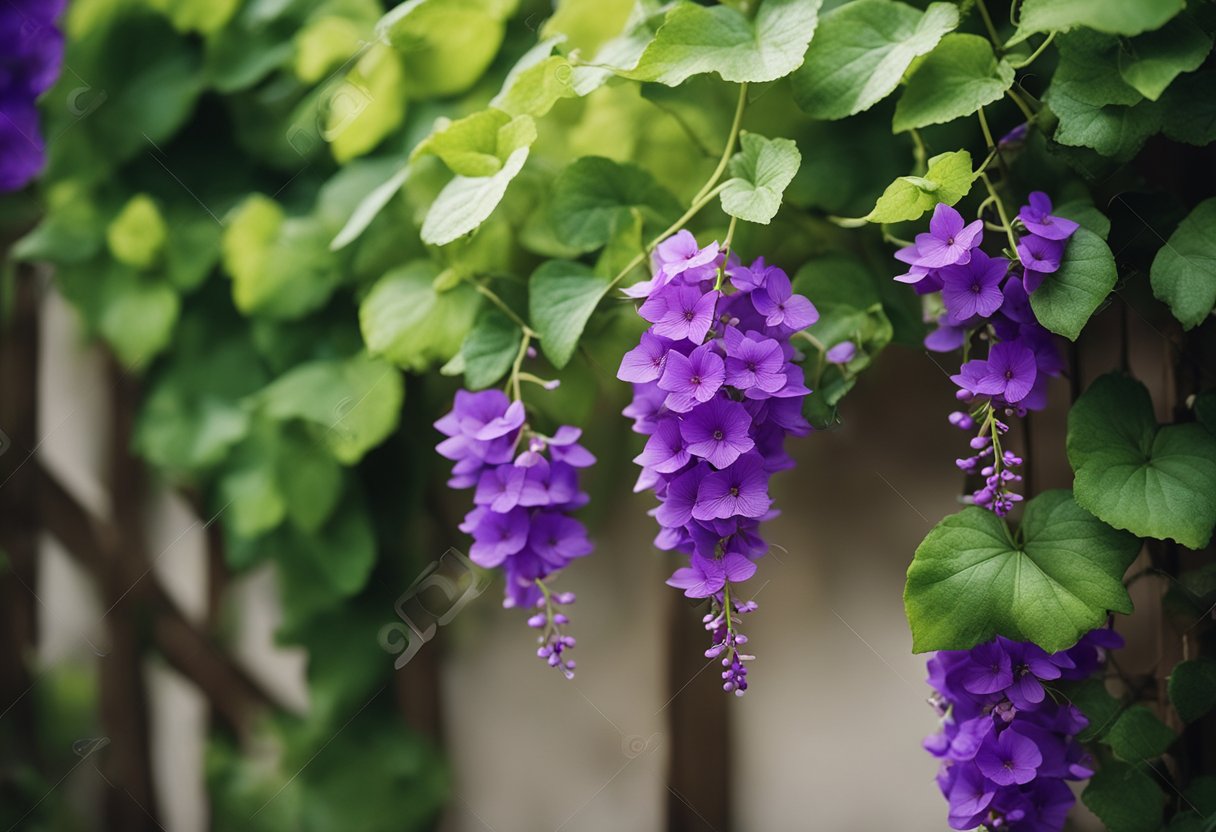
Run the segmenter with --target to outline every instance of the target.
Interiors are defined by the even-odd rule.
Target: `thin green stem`
[[[514,401],[522,401],[521,388],[521,367],[534,334],[532,330],[524,326],[519,349],[513,364],[509,381]]]
[[[1003,202],[1000,198],[986,173],[980,173],[980,178],[988,191],[989,195],[996,207],[1003,228],[1007,236],[1010,246],[1011,251],[1016,252],[1017,244],[1017,240],[1014,234],[1006,211]]]
[[[1016,93],[1011,88],[1005,92],[1018,107],[1026,118],[1028,123],[1033,122],[1037,116],[1032,112],[1024,100]]]
[[[985,139],[986,145],[990,150],[995,149],[996,145],[989,127],[983,107],[980,107],[977,112],[982,131]]]
[[[1051,32],[1041,44],[1025,59],[1019,62],[1013,63],[1010,66],[1015,70],[1020,70],[1028,66],[1036,60],[1046,49],[1052,42],[1056,34],[1055,32]]]
[[[910,134],[914,144],[914,151],[915,169],[918,175],[925,173],[927,170],[927,148],[919,131],[915,129],[911,129]]]
[[[526,322],[520,317],[494,292],[486,286],[474,280],[470,281],[476,290],[485,297],[501,311],[523,331],[535,338],[541,337],[528,326]]]
[[[733,153],[735,145],[741,126],[742,118],[746,104],[748,83],[741,83],[735,112],[722,155],[713,173],[702,188],[692,200],[693,205],[703,198],[706,194],[718,181],[724,172]]]
[[[728,581],[724,583],[724,594],[723,609],[727,631],[733,636],[735,635],[730,598],[730,583]]]
[[[993,160],[997,158],[998,154],[997,148],[993,147],[984,161],[977,170],[977,173],[986,170]]]
[[[729,223],[728,230],[721,249],[723,256],[723,262],[718,268],[714,287],[714,291],[719,291],[725,278],[727,263],[729,260],[730,252],[734,234],[736,229],[738,218],[732,215]]]
[[[986,7],[984,0],[978,0],[977,6],[987,31],[995,49],[999,53],[1003,48],[1002,42],[991,17]]]

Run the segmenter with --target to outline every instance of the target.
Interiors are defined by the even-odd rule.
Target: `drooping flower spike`
[[[64,38],[55,22],[67,3],[63,0],[12,0],[0,4],[0,193],[18,190],[28,184],[45,165],[45,144],[40,127],[36,101],[56,81],[62,61]]]
[[[1052,203],[1045,193],[1034,192],[1018,214],[1017,264],[1002,256],[990,256],[979,247],[983,241],[981,220],[966,225],[959,211],[942,203],[936,206],[928,233],[918,235],[915,244],[896,251],[895,258],[910,269],[893,279],[911,284],[932,303],[934,295],[940,295],[940,303],[931,314],[939,326],[924,339],[926,348],[937,353],[964,349],[964,362],[951,378],[958,387],[956,398],[971,405],[971,413],[951,412],[949,422],[964,431],[977,431],[970,443],[975,454],[955,461],[962,472],[983,477],[983,484],[969,496],[970,501],[1005,517],[1023,497],[1013,489],[1022,478],[1015,470],[1023,460],[1002,445],[1010,417],[1045,408],[1048,379],[1060,375],[1064,367],[1054,336],[1037,322],[1029,297],[1060,268],[1069,236],[1079,227],[1074,221],[1051,215]],[[967,358],[976,335],[989,344],[984,358]]]
[[[587,503],[587,495],[578,488],[578,470],[592,465],[596,459],[578,443],[580,429],[563,425],[548,437],[529,428],[523,403],[496,389],[477,392],[457,391],[453,409],[434,424],[447,437],[436,446],[439,453],[454,462],[450,488],[474,488],[474,507],[459,528],[473,537],[469,558],[484,569],[501,569],[506,579],[504,606],[536,609],[527,624],[540,630],[538,656],[572,679],[576,663],[564,654],[576,641],[563,631],[569,617],[561,610],[576,601],[573,593],[552,593],[546,581],[574,560],[589,554],[593,548],[583,524],[569,514]]]
[[[774,515],[767,485],[771,474],[793,465],[783,448],[786,435],[805,435],[811,428],[801,415],[802,400],[809,392],[790,336],[817,321],[818,313],[809,300],[793,292],[789,276],[760,257],[749,266],[727,261],[716,242],[701,248],[689,232],[683,231],[656,247],[653,278],[625,290],[626,296],[643,299],[638,313],[651,324],[638,345],[623,356],[617,377],[634,385],[634,400],[623,412],[634,420],[634,430],[649,437],[636,461],[642,468],[635,490],[653,490],[661,502],[653,513],[660,527],[655,546],[687,556],[687,565],[677,568],[667,583],[691,598],[709,599],[710,611],[703,620],[712,642],[706,657],[721,659],[723,689],[741,696],[748,689],[746,636],[738,630],[740,617],[756,609],[756,603],[739,598],[742,585],[756,573],[758,560],[769,548],[759,533],[760,522]],[[847,341],[834,347],[828,361],[848,363],[856,351]]]

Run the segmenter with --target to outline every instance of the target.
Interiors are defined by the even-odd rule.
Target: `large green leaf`
[[[456,174],[467,177],[482,177],[491,176],[501,170],[514,152],[533,143],[537,134],[534,120],[528,115],[512,116],[500,109],[489,108],[442,126],[420,143],[411,153],[411,161],[429,153],[437,156]]]
[[[1116,283],[1117,272],[1113,254],[1104,240],[1089,229],[1082,227],[1077,230],[1068,242],[1060,268],[1054,273],[1049,275],[1030,297],[1031,306],[1040,323],[1053,332],[1075,340],[1092,315],[1105,300]]]
[[[388,12],[377,25],[377,33],[399,52],[411,95],[418,97],[450,96],[467,90],[482,76],[498,52],[505,33],[504,21],[516,4],[499,0],[408,0]]]
[[[591,250],[607,244],[620,224],[629,222],[634,209],[641,211],[644,217],[657,224],[665,225],[676,218],[680,210],[679,202],[645,170],[634,165],[616,162],[603,157],[589,156],[579,159],[564,169],[554,182],[550,213],[555,232],[563,243],[582,250]]]
[[[1083,803],[1103,822],[1109,832],[1160,832],[1165,796],[1152,778],[1138,767],[1111,760],[1103,763],[1082,794]]]
[[[723,5],[708,7],[682,0],[669,11],[665,21],[643,53],[636,67],[620,72],[627,77],[677,86],[690,76],[713,72],[730,82],[767,82],[786,76],[800,65],[816,28],[821,0],[762,0],[752,20],[731,6]]]
[[[520,345],[521,333],[520,328],[498,309],[486,307],[464,340],[461,350],[466,385],[469,389],[478,390],[491,386],[504,376],[511,367]]]
[[[1175,666],[1169,677],[1168,686],[1169,697],[1183,722],[1194,722],[1216,706],[1216,660],[1206,657],[1201,657],[1181,662]]]
[[[302,365],[281,376],[256,397],[267,415],[278,420],[298,419],[307,423],[341,463],[352,464],[387,437],[398,424],[404,392],[403,382],[397,369],[387,362],[359,354],[351,359],[318,361]]]
[[[541,337],[541,346],[546,356],[558,368],[564,367],[572,356],[588,320],[601,299],[609,289],[609,281],[582,264],[566,261],[548,261],[536,270],[529,283],[529,315],[533,325]]]
[[[1071,647],[1082,634],[1104,623],[1109,610],[1130,614],[1133,606],[1121,578],[1139,551],[1139,542],[1131,535],[1112,529],[1078,506],[1069,491],[1057,490],[1043,493],[1026,504],[1024,519],[1015,539],[1002,519],[980,507],[970,507],[937,523],[918,548],[908,573],[904,597],[915,652],[967,649],[1001,634],[1015,640],[1031,641],[1051,652]]]
[[[409,370],[424,371],[433,363],[445,363],[458,352],[479,308],[479,299],[473,288],[462,284],[443,292],[437,292],[433,284],[439,272],[437,267],[429,261],[416,261],[395,269],[382,277],[372,288],[360,305],[359,315],[360,327],[368,350],[374,355],[381,355]]]
[[[927,171],[923,177],[909,176],[900,177],[887,187],[865,219],[875,223],[892,223],[917,219],[940,203],[954,205],[968,193],[974,180],[971,156],[966,150],[941,154],[929,160]]]
[[[1200,203],[1181,223],[1155,257],[1151,269],[1151,279],[1154,295],[1169,305],[1175,317],[1188,329],[1198,325],[1208,318],[1216,304],[1216,197]]]
[[[753,223],[768,224],[780,208],[784,192],[796,174],[801,160],[801,155],[794,141],[782,138],[769,139],[752,133],[743,133],[740,137],[741,151],[733,156],[728,167],[731,176],[721,194],[722,207],[727,214]]]
[[[1140,382],[1114,372],[1097,379],[1075,403],[1068,417],[1067,453],[1075,474],[1074,490],[1079,504],[1110,525],[1146,538],[1171,539],[1197,550],[1207,544],[1216,520],[1216,439],[1203,426],[1194,423],[1158,427],[1149,393]]]
[[[906,88],[897,104],[892,127],[897,132],[948,122],[972,114],[982,107],[1000,100],[1013,83],[1014,69],[1003,59],[997,59],[988,40],[977,35],[952,33],[947,35],[911,72]]]
[[[1119,758],[1128,762],[1136,763],[1162,756],[1178,736],[1169,728],[1145,705],[1133,705],[1122,712],[1110,728],[1104,740]]]
[[[1119,54],[1119,71],[1124,81],[1150,100],[1156,101],[1178,75],[1199,68],[1212,48],[1212,38],[1187,14],[1181,14],[1160,29],[1129,40]]]
[[[1009,45],[1020,42],[1036,32],[1057,32],[1082,27],[1116,35],[1134,35],[1159,28],[1184,8],[1184,0],[1027,0],[1021,5],[1018,28]]]
[[[805,61],[792,78],[795,100],[801,108],[816,118],[838,119],[866,110],[893,92],[914,59],[933,50],[944,35],[958,25],[958,9],[953,3],[933,2],[924,12],[895,0],[857,0],[839,7],[824,16],[819,34],[807,51]]]

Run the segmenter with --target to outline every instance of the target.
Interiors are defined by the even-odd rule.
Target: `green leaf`
[[[547,38],[537,44],[520,58],[504,79],[502,89],[490,102],[490,106],[512,115],[527,115],[539,118],[547,114],[558,100],[578,96],[573,85],[573,67],[564,56],[550,54],[561,38]]]
[[[285,319],[296,319],[325,304],[343,276],[328,248],[329,232],[324,225],[309,217],[286,217],[281,206],[275,200],[253,193],[228,218],[222,241],[223,263],[233,282],[232,291],[234,303],[241,312]]]
[[[376,560],[376,542],[370,519],[365,508],[352,500],[347,500],[318,532],[294,536],[298,546],[292,557],[308,557],[336,592],[345,598],[354,595],[365,585]]]
[[[111,253],[118,261],[137,269],[148,269],[156,264],[164,248],[169,233],[164,220],[154,201],[147,194],[138,194],[131,198],[106,229],[106,240]]]
[[[1116,265],[1110,248],[1102,238],[1085,227],[1080,227],[1068,242],[1059,270],[1047,277],[1042,284],[1030,297],[1031,306],[1040,323],[1048,329],[1071,340],[1075,340],[1092,315],[1105,300],[1117,281]]]
[[[470,389],[477,390],[491,386],[504,376],[511,367],[520,345],[521,332],[518,326],[497,309],[486,307],[466,337],[461,348],[466,386]]]
[[[1124,81],[1150,100],[1157,100],[1178,75],[1199,68],[1212,48],[1212,40],[1188,13],[1175,18],[1159,30],[1131,39],[1119,53],[1119,71]]]
[[[1082,27],[1117,35],[1135,35],[1160,28],[1184,8],[1184,0],[1025,0],[1021,7],[1018,29],[1007,45],[1017,44],[1037,32],[1060,32]]]
[[[218,487],[216,516],[222,516],[226,529],[240,538],[254,538],[277,527],[286,516],[286,500],[280,488],[275,456],[278,447],[273,434],[267,436],[266,425],[260,425],[258,434],[249,436],[234,451],[219,481]]]
[[[887,187],[865,219],[873,223],[892,223],[917,219],[940,203],[954,205],[968,193],[974,179],[971,156],[966,150],[941,154],[929,160],[928,169],[923,177],[902,176]]]
[[[381,44],[374,44],[364,52],[342,82],[323,89],[321,106],[324,117],[323,138],[328,141],[335,160],[342,164],[374,149],[404,121],[406,108],[407,77],[397,54],[391,49]]]
[[[377,281],[360,305],[359,314],[360,327],[368,350],[374,355],[381,355],[407,370],[424,371],[434,363],[445,363],[456,354],[472,325],[479,306],[479,298],[471,287],[463,284],[443,293],[436,292],[433,283],[439,271],[436,265],[428,261],[416,261],[393,270]]]
[[[675,87],[692,75],[715,72],[725,81],[761,83],[783,78],[799,67],[817,25],[820,0],[762,0],[753,20],[734,8],[723,5],[708,7],[689,2],[675,4],[635,67],[618,73],[637,80],[658,82]]]
[[[280,443],[276,460],[276,475],[286,508],[286,515],[299,530],[307,534],[315,534],[333,513],[343,491],[343,473],[340,464],[328,450],[299,432],[289,430],[280,433]]]
[[[968,34],[948,34],[911,72],[907,85],[896,107],[892,128],[896,132],[949,122],[972,114],[982,107],[1000,100],[1013,83],[1014,69],[1003,59],[998,61],[988,40],[980,36]]]
[[[1108,239],[1110,228],[1110,219],[1088,200],[1070,200],[1055,207],[1055,214],[1075,221],[1104,240]]]
[[[1206,656],[1181,662],[1175,666],[1168,680],[1168,691],[1170,700],[1184,722],[1192,722],[1200,718],[1216,706],[1216,661]]]
[[[1074,405],[1068,416],[1067,453],[1075,474],[1074,486],[1077,502],[1109,525],[1143,537],[1175,540],[1189,548],[1200,549],[1207,544],[1216,520],[1216,438],[1200,425],[1192,423],[1157,427],[1149,392],[1142,384],[1122,374],[1110,373],[1096,380]]]
[[[1155,297],[1166,303],[1185,329],[1190,329],[1206,320],[1216,305],[1216,197],[1200,203],[1181,223],[1155,257],[1151,267],[1151,283]]]
[[[1069,684],[1063,689],[1068,702],[1079,708],[1089,721],[1089,725],[1076,736],[1080,742],[1088,742],[1101,738],[1112,726],[1122,709],[1122,703],[1110,694],[1102,678],[1092,678]]]
[[[399,52],[410,94],[418,98],[446,97],[466,91],[480,79],[497,54],[505,33],[504,22],[516,3],[496,0],[408,0],[387,13],[377,25],[377,33]]]
[[[609,281],[582,264],[565,261],[550,261],[541,265],[533,274],[529,283],[529,316],[541,339],[541,346],[547,358],[559,369],[565,366],[572,356],[588,320],[601,299],[609,289]]]
[[[741,151],[732,157],[729,168],[731,176],[721,194],[722,207],[726,214],[754,223],[768,224],[780,208],[784,191],[797,172],[801,159],[801,155],[794,141],[782,138],[770,139],[746,131],[740,135]]]
[[[436,155],[456,174],[467,177],[487,177],[497,173],[516,150],[529,146],[535,141],[537,133],[534,120],[528,115],[512,116],[502,110],[490,108],[442,126],[420,143],[410,155],[411,161],[428,154]]]
[[[486,220],[501,201],[510,182],[521,170],[529,155],[528,147],[522,147],[510,154],[499,171],[489,176],[474,177],[456,176],[444,188],[431,206],[422,225],[421,236],[425,242],[435,245],[445,245],[474,230]]]
[[[1122,712],[1110,729],[1104,740],[1119,758],[1127,762],[1136,763],[1162,756],[1177,737],[1150,709],[1143,705],[1133,705]]]
[[[377,186],[361,200],[339,232],[330,244],[330,250],[337,251],[345,247],[358,238],[366,231],[376,217],[402,189],[410,174],[410,168],[408,164],[399,169],[396,173]]]
[[[1082,794],[1083,803],[1103,822],[1109,832],[1157,832],[1161,827],[1165,796],[1152,778],[1136,767],[1112,760],[1103,763]]]
[[[904,596],[906,612],[912,631],[914,652],[967,649],[1000,634],[1015,640],[1030,640],[1051,653],[1072,646],[1082,634],[1104,623],[1108,610],[1130,614],[1133,606],[1121,578],[1139,551],[1139,542],[1128,534],[1111,529],[1078,506],[1068,491],[1056,490],[1041,494],[1027,503],[1016,543],[1002,519],[979,507],[970,507],[937,523],[918,548],[909,570]]]
[[[681,213],[678,201],[645,170],[634,165],[616,162],[602,157],[588,156],[579,159],[565,168],[554,181],[550,212],[555,232],[562,242],[582,250],[592,250],[606,244],[619,226],[629,223],[634,209],[642,212],[644,217],[657,224],[666,225]]]
[[[320,440],[326,444],[338,460],[345,464],[353,464],[392,433],[399,420],[404,393],[403,383],[399,372],[389,363],[362,354],[349,359],[317,361],[298,366],[281,376],[256,397],[267,415],[278,420],[299,419],[308,424]]]
[[[143,279],[131,273],[110,269],[103,285],[103,305],[99,311],[97,327],[102,336],[107,340],[125,366],[132,369],[140,369],[169,345],[180,311],[181,301],[177,293],[169,286]]]
[[[1216,71],[1206,70],[1185,75],[1169,87],[1162,99],[1162,132],[1171,139],[1198,146],[1205,146],[1216,140],[1216,97],[1209,93],[1216,81]]]
[[[932,2],[924,12],[894,0],[857,0],[841,6],[825,15],[818,36],[806,52],[805,61],[792,78],[794,98],[798,106],[817,119],[838,119],[864,111],[893,92],[914,59],[933,50],[943,36],[959,24],[958,9],[953,3]]]

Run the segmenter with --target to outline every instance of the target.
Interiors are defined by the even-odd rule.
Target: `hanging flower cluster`
[[[45,146],[40,130],[36,99],[55,82],[59,73],[63,50],[63,35],[54,23],[63,10],[66,0],[8,0],[0,5],[0,193],[23,188],[42,169],[45,159]]]
[[[633,384],[634,398],[623,414],[634,419],[634,430],[650,438],[635,461],[643,468],[634,491],[653,489],[661,503],[653,513],[661,528],[655,542],[658,548],[689,555],[688,565],[676,570],[667,583],[692,598],[711,598],[711,611],[703,620],[714,641],[706,657],[721,657],[724,690],[741,695],[747,690],[746,636],[738,631],[738,618],[757,607],[738,598],[737,586],[756,573],[756,561],[769,548],[759,533],[760,522],[775,515],[767,489],[770,474],[794,466],[784,449],[785,436],[810,432],[801,412],[803,399],[809,392],[790,336],[817,321],[818,313],[809,300],[792,292],[788,275],[759,259],[747,267],[725,258],[716,242],[700,248],[690,232],[683,231],[656,247],[653,278],[625,290],[630,297],[644,298],[638,313],[651,324],[638,345],[623,357],[617,377]]]
[[[971,496],[971,501],[1004,517],[1022,497],[1012,489],[1022,478],[1015,470],[1023,461],[1000,442],[1010,427],[1002,418],[1046,407],[1048,379],[1061,374],[1065,366],[1053,335],[1038,323],[1028,298],[1060,264],[1067,241],[1078,226],[1074,221],[1051,215],[1052,205],[1047,195],[1036,191],[1020,212],[1009,237],[1016,240],[1017,265],[1005,256],[989,256],[980,248],[983,238],[983,220],[967,224],[957,210],[944,204],[937,204],[927,233],[918,234],[914,243],[897,251],[895,257],[909,268],[894,280],[913,285],[920,295],[941,295],[937,329],[925,338],[925,346],[935,352],[963,351],[963,363],[952,379],[958,387],[957,398],[972,405],[972,411],[950,413],[950,423],[965,431],[977,431],[970,444],[976,454],[956,460],[961,471],[982,476],[984,483]],[[986,359],[968,359],[977,332],[989,345]]]
[[[552,593],[545,579],[593,549],[584,525],[569,514],[589,502],[586,494],[579,490],[578,469],[593,465],[595,457],[578,443],[581,430],[562,425],[550,438],[534,431],[527,425],[524,404],[497,390],[475,392],[457,391],[453,409],[434,424],[447,437],[436,446],[439,454],[455,462],[448,485],[453,488],[474,488],[474,506],[459,528],[474,537],[469,558],[483,568],[502,568],[507,579],[504,606],[537,609],[527,623],[541,632],[537,655],[572,679],[575,663],[564,655],[576,642],[561,629],[569,622],[561,608],[575,602],[573,593]]]
[[[1077,708],[1046,688],[1043,683],[1087,678],[1104,666],[1106,650],[1123,646],[1122,638],[1111,629],[1098,629],[1088,633],[1071,649],[1050,655],[1031,643],[1015,642],[1001,637],[966,651],[943,651],[930,658],[928,682],[936,692],[931,700],[942,719],[942,731],[924,740],[925,749],[943,761],[936,781],[949,803],[950,828],[1048,832],[1060,831],[1075,799],[1065,780],[1084,780],[1093,774],[1091,762],[1076,737],[1089,723]]]

